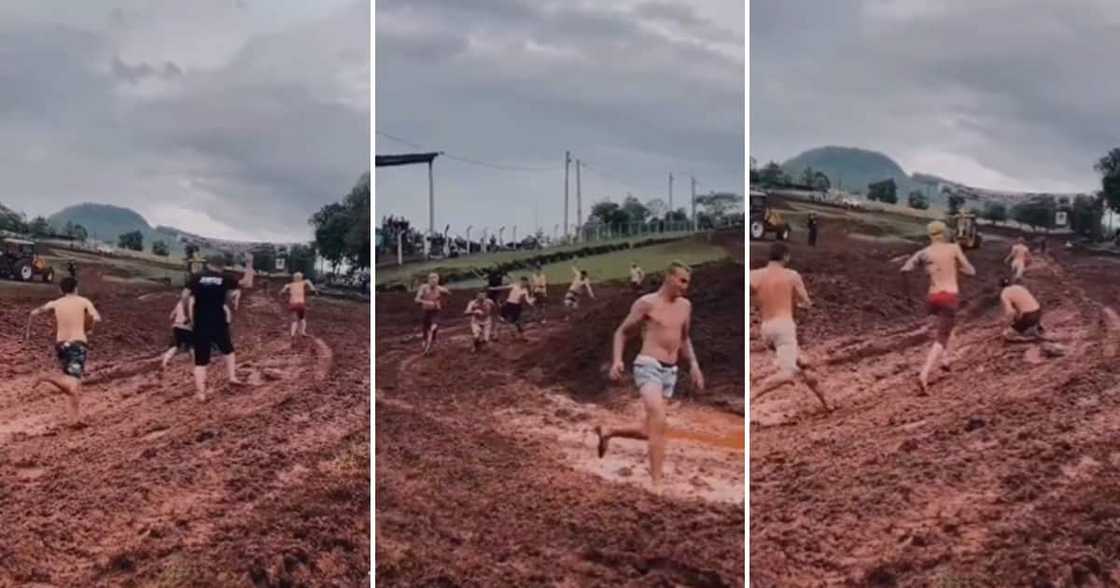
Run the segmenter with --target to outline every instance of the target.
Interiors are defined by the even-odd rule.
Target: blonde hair
[[[947,227],[945,223],[941,221],[932,221],[927,226],[927,232],[930,238],[938,238],[936,237],[944,238],[947,231]]]
[[[666,275],[672,274],[676,269],[683,269],[686,273],[691,273],[691,268],[686,264],[678,260],[672,260],[669,264],[666,270]]]

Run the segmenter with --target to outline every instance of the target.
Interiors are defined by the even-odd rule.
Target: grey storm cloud
[[[1120,44],[1120,4],[1095,0],[1064,3],[1000,0],[987,2],[896,0],[837,1],[824,4],[800,1],[758,0],[751,3],[750,143],[752,155],[762,161],[786,159],[806,149],[827,144],[848,145],[884,151],[909,170],[933,173],[994,189],[1089,190],[1100,187],[1091,165],[1104,153],[1120,144],[1120,121],[1113,112],[1120,97],[1120,79],[1107,74]]]
[[[304,240],[311,236],[308,218],[319,207],[342,198],[369,167],[370,3],[359,0],[308,5],[291,2],[261,3],[201,2],[188,7],[172,4],[103,3],[95,11],[87,5],[64,18],[27,3],[0,8],[0,134],[7,140],[0,142],[0,203],[32,215],[48,215],[68,205],[89,201],[132,207],[152,222],[225,238]]]
[[[607,197],[619,202],[628,192],[644,201],[667,196],[669,171],[675,173],[674,207],[685,205],[689,186],[684,174],[695,173],[699,191],[743,191],[744,54],[742,2],[648,2],[582,3],[517,0],[466,2],[447,0],[385,0],[377,3],[375,43],[377,130],[386,134],[375,137],[376,153],[399,153],[423,149],[444,150],[450,156],[527,169],[519,171],[474,165],[450,157],[436,158],[436,224],[461,233],[467,226],[521,226],[521,236],[539,224],[548,233],[563,217],[563,159],[566,148],[588,165],[581,174],[584,217],[594,202]],[[385,168],[376,173],[377,213],[403,215],[427,227],[427,169]],[[575,166],[571,167],[571,221],[575,222]]]

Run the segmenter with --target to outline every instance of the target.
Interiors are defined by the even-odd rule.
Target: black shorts
[[[65,375],[80,379],[83,374],[88,355],[88,346],[85,342],[79,341],[70,341],[56,344],[56,356],[60,367]]]
[[[511,323],[517,323],[520,318],[522,310],[522,304],[507,303],[503,304],[501,311],[501,316]]]
[[[216,347],[222,355],[228,355],[234,352],[228,324],[223,324],[214,326],[196,327],[192,339],[196,366],[205,366],[209,364],[212,347]]]
[[[1040,327],[1041,309],[1039,309],[1034,311],[1022,314],[1022,315],[1012,323],[1012,328],[1022,335],[1033,328]]]
[[[423,310],[423,331],[425,335],[433,329],[433,328],[438,329],[438,318],[439,310]]]
[[[181,352],[188,352],[192,348],[193,340],[193,334],[192,330],[178,327],[174,327],[171,340],[171,346],[176,348]]]
[[[494,302],[497,303],[500,297],[502,289],[498,288],[488,288],[487,293],[488,298]]]

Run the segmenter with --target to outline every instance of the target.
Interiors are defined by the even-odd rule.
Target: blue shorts
[[[661,387],[663,396],[667,399],[672,398],[678,375],[678,367],[674,365],[666,365],[656,359],[642,355],[638,355],[635,360],[633,369],[635,384],[640,388],[648,384],[657,384]]]

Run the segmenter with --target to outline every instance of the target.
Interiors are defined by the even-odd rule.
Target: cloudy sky
[[[710,190],[742,192],[744,173],[744,10],[742,0],[614,0],[378,0],[376,7],[375,63],[376,127],[380,135],[375,137],[378,155],[430,149],[448,154],[436,160],[436,226],[452,225],[453,232],[507,225],[507,239],[516,223],[521,237],[539,225],[550,235],[563,218],[563,159],[566,148],[588,164],[581,172],[584,217],[594,202],[609,197],[618,202],[629,192],[643,200],[668,197],[668,173],[675,172],[674,208],[687,202],[689,172],[696,175],[699,194]],[[401,214],[427,228],[427,166],[382,168],[376,175],[376,214]],[[571,223],[575,223],[575,165],[571,166]],[[500,169],[453,159],[449,156],[513,168]]]
[[[1113,0],[1077,0],[1069,3],[1046,0],[947,0],[936,2],[924,0],[752,0],[750,10],[750,153],[762,162],[787,159],[808,148],[830,144],[868,148],[889,154],[907,170],[938,174],[979,187],[1013,190],[1083,191],[1101,187],[1092,163],[1120,143],[1120,76],[1113,75],[1120,46],[1120,3]]]
[[[89,201],[132,207],[154,224],[166,224],[215,237],[242,239],[310,238],[307,217],[321,206],[344,196],[369,166],[370,3],[360,0],[155,0],[116,0],[80,2],[26,0],[0,4],[0,203],[31,215],[48,215],[68,205]]]

